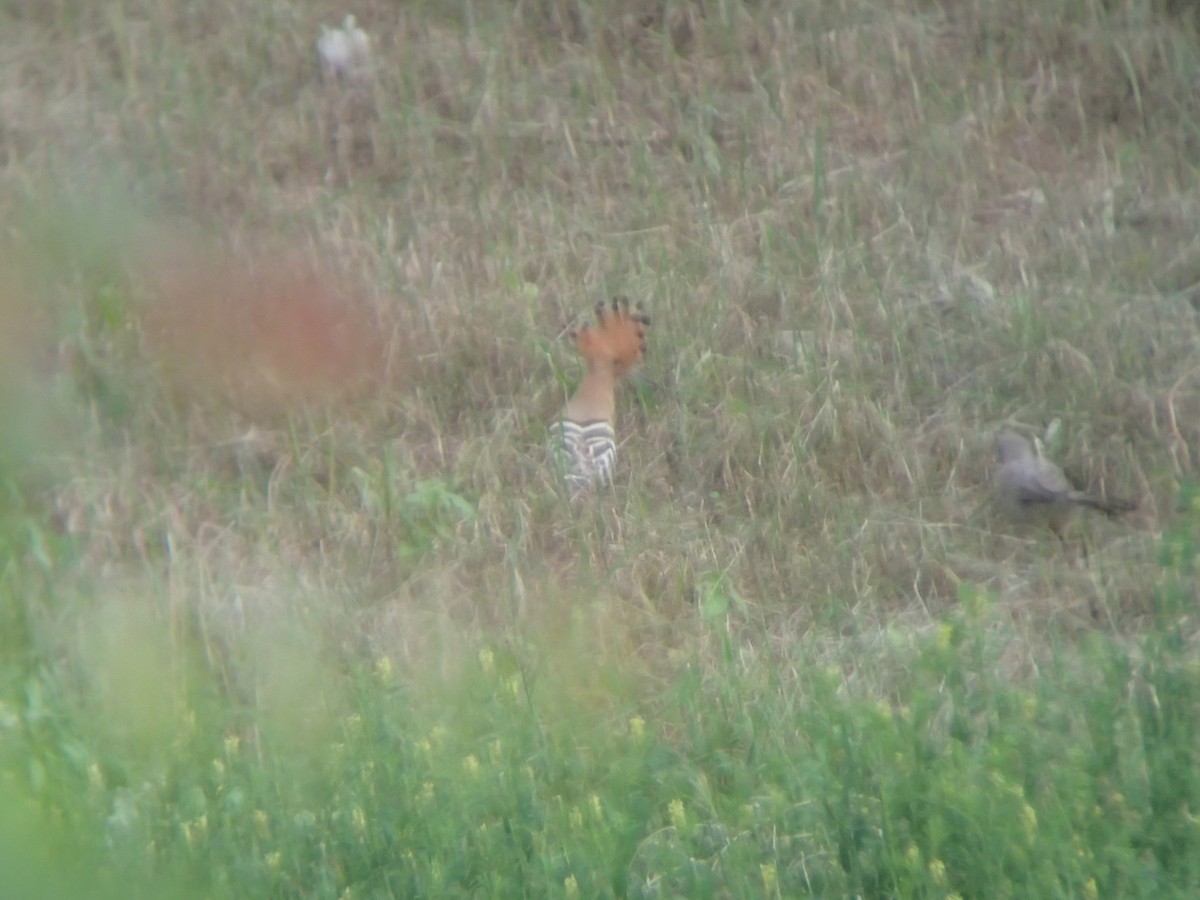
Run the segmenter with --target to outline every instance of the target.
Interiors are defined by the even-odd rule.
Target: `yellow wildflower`
[[[772,864],[760,864],[760,874],[762,881],[764,890],[764,894],[770,895],[776,893],[777,889],[777,872],[776,867]]]
[[[932,881],[939,886],[944,886],[946,879],[946,868],[944,862],[936,858],[929,862],[928,868]]]
[[[1025,830],[1027,839],[1032,843],[1036,835],[1037,829],[1037,814],[1033,807],[1027,803],[1024,803],[1021,813],[1021,818],[1022,824]]]
[[[686,813],[683,801],[677,798],[670,801],[668,808],[668,812],[672,825],[678,830],[685,830],[687,823]]]

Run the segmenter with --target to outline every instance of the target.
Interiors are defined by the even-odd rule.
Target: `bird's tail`
[[[1103,513],[1107,516],[1113,517],[1136,510],[1136,504],[1128,500],[1113,498],[1104,498],[1078,491],[1072,491],[1069,496],[1071,502],[1094,509]]]

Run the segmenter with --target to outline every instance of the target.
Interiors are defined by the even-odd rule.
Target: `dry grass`
[[[636,677],[659,678],[718,651],[699,609],[715,583],[738,597],[729,614],[742,653],[802,639],[847,662],[894,627],[921,629],[955,607],[964,584],[995,589],[1033,655],[1047,632],[1137,628],[1154,582],[1151,550],[1182,479],[1196,476],[1200,429],[1196,159],[1200,54],[1192,29],[1149,3],[906,4],[885,15],[869,4],[522,4],[514,11],[363,1],[354,10],[376,44],[375,77],[358,86],[320,80],[311,42],[334,11],[297,3],[190,5],[151,0],[115,4],[21,3],[0,15],[8,40],[0,65],[0,203],[16,234],[12,252],[51,322],[36,377],[54,407],[36,501],[65,539],[67,605],[131,579],[169,608],[171,641],[200,647],[233,691],[271,693],[260,647],[286,622],[311,625],[330,661],[368,650],[419,671],[445,671],[483,642],[540,648],[549,670],[565,655]],[[614,292],[645,299],[656,320],[643,379],[621,397],[622,467],[615,490],[573,516],[543,462],[544,426],[577,375],[568,343],[554,340],[575,312]],[[1002,421],[1061,426],[1056,455],[1078,481],[1137,499],[1139,511],[1123,523],[1088,522],[1086,558],[994,523],[985,503],[991,430]],[[145,228],[189,242],[184,265],[145,253]],[[602,684],[577,684],[585,702],[604,702]],[[59,613],[38,610],[53,632]]]

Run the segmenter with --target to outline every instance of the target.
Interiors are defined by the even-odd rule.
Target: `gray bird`
[[[1088,507],[1099,510],[1110,516],[1129,511],[1134,506],[1127,502],[1102,498],[1074,489],[1059,466],[1041,456],[1028,439],[1012,431],[1000,431],[995,440],[998,465],[993,481],[999,507],[1008,518],[1017,523],[1048,526],[1062,539],[1064,529],[1080,507]]]

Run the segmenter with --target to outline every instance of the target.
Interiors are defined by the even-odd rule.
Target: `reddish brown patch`
[[[190,396],[216,395],[247,411],[265,411],[339,399],[380,379],[386,360],[380,326],[357,290],[295,253],[263,252],[247,263],[216,253],[177,248],[156,255],[145,270],[148,293],[144,322],[148,347],[178,390]]]

